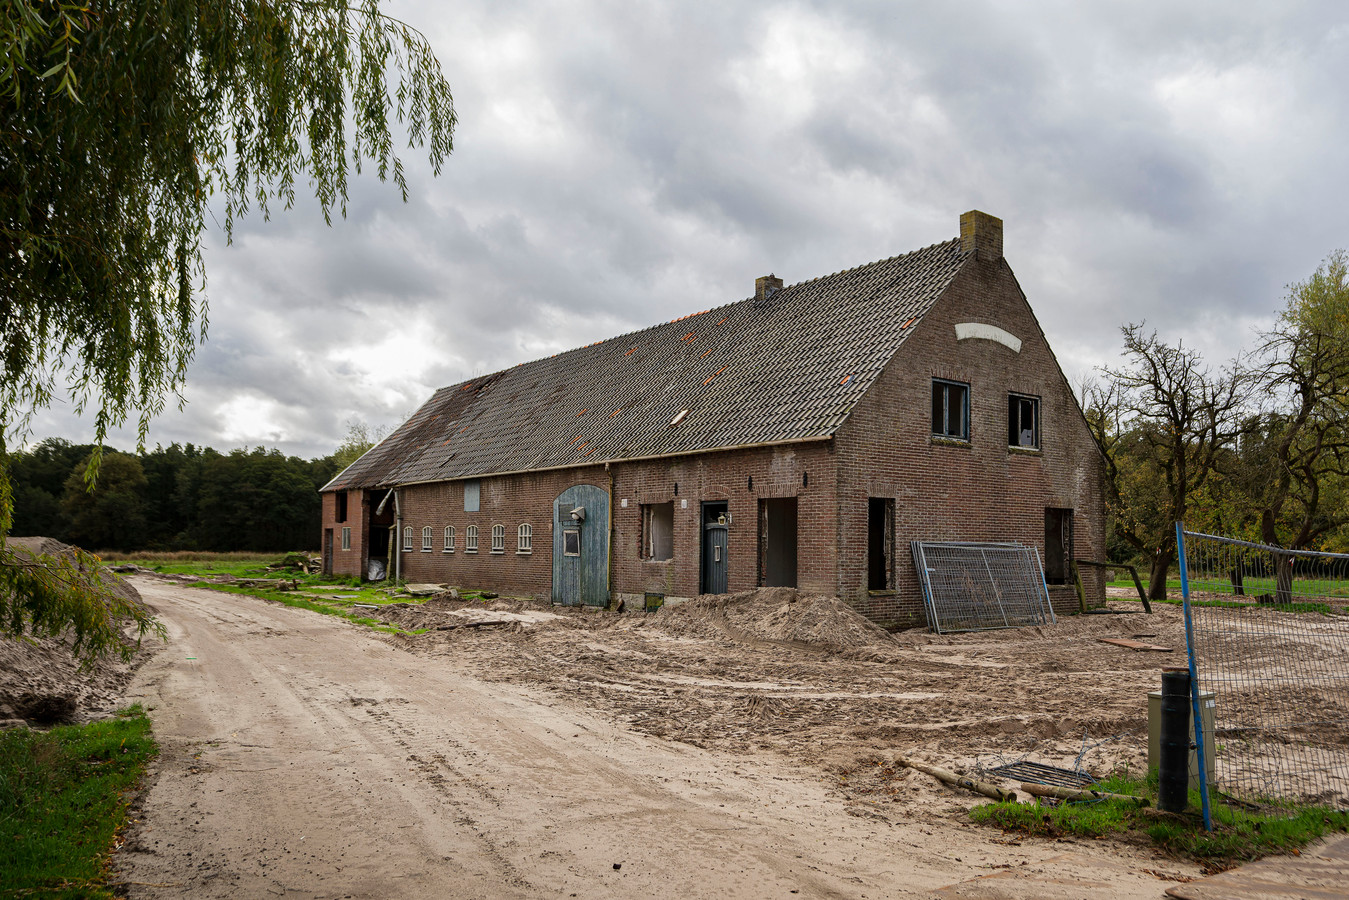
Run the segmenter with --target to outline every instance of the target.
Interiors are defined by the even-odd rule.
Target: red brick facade
[[[609,556],[611,601],[638,607],[645,591],[683,599],[700,593],[701,502],[727,502],[728,591],[746,590],[761,583],[760,500],[793,496],[797,500],[796,584],[806,592],[840,596],[880,624],[900,626],[923,622],[921,597],[909,550],[909,540],[1012,540],[1046,550],[1046,508],[1071,509],[1074,526],[1073,557],[1104,559],[1105,524],[1101,460],[1073,396],[1007,263],[1000,256],[972,258],[831,439],[481,478],[479,511],[465,512],[465,481],[404,485],[397,490],[401,526],[412,529],[412,551],[400,553],[401,576],[407,581],[445,583],[547,599],[552,591],[553,501],[570,486],[589,483],[608,492],[612,507]],[[382,556],[382,547],[369,548],[371,516],[388,491],[348,491],[348,522],[336,522],[336,492],[324,494],[324,528],[333,530],[332,572],[361,576],[371,554]],[[868,498],[893,501],[893,589],[868,591]],[[933,378],[969,385],[969,441],[956,443],[931,437]],[[642,505],[673,502],[673,560],[643,560]],[[1039,399],[1040,448],[1031,450],[1008,447],[1008,392]],[[957,323],[989,324],[1021,340],[1019,352],[991,339],[955,336]],[[1102,602],[1104,587],[1097,569],[1083,571],[1089,603]],[[1051,586],[1053,605],[1062,610],[1078,605],[1072,586]],[[516,549],[519,525],[531,525],[533,538],[529,553]],[[505,552],[490,552],[494,525],[504,526]],[[473,554],[465,547],[468,526],[478,527],[479,549]],[[454,552],[444,549],[444,527],[455,527]],[[341,550],[341,528],[352,527],[350,550]],[[431,528],[431,549],[422,550],[425,527]],[[381,521],[392,521],[392,498]]]

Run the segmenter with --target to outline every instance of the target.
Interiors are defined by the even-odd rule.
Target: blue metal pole
[[[1197,677],[1195,650],[1183,524],[1179,520],[1176,524],[1176,535],[1183,602],[1183,610],[1186,634],[1188,663],[1190,676],[1192,715],[1195,734],[1203,820],[1206,831],[1212,831],[1212,825],[1203,724],[1200,703],[1200,684]]]

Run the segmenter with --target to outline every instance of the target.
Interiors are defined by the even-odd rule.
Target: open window
[[[1008,446],[1037,450],[1040,446],[1040,402],[1038,397],[1011,393],[1008,399]]]
[[[969,441],[969,384],[933,378],[932,387],[932,435],[936,437],[965,441]]]
[[[335,496],[336,505],[335,520],[338,523],[346,522],[348,517],[348,495],[346,491],[338,491]]]
[[[657,561],[673,559],[673,526],[674,506],[673,502],[654,504],[643,504],[641,508],[642,512],[642,558]]]

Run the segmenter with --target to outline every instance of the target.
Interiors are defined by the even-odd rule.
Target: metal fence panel
[[[911,547],[922,587],[930,625],[938,633],[985,630],[1051,623],[1055,621],[1037,548],[1007,543],[932,542],[913,541]]]
[[[1344,614],[1349,598],[1349,555],[1299,552],[1193,532],[1183,532],[1197,689],[1215,694],[1215,786],[1225,794],[1250,800],[1293,800],[1349,806],[1349,620]]]

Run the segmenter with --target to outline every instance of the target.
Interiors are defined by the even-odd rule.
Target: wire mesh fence
[[[911,547],[922,587],[930,625],[938,633],[985,630],[1051,623],[1055,621],[1037,549],[1016,544],[913,541]]]
[[[1261,801],[1295,800],[1349,806],[1349,555],[1300,552],[1187,531],[1183,533],[1188,612],[1192,623],[1190,640],[1197,677],[1196,690],[1212,691],[1215,698],[1215,789],[1233,797]]]

